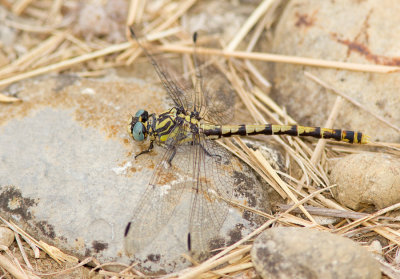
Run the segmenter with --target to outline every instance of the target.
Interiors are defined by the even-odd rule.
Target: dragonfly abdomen
[[[343,142],[364,144],[368,142],[368,137],[360,132],[337,129],[333,129],[316,127],[309,127],[294,125],[275,125],[271,124],[263,125],[208,125],[206,124],[202,126],[204,134],[211,139],[217,139],[223,137],[228,137],[237,135],[241,136],[260,135],[279,135],[302,136],[308,136],[316,138],[332,139]]]

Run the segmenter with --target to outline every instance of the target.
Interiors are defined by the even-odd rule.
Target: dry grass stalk
[[[6,67],[0,70],[0,77],[4,76],[8,76],[13,73],[20,72],[25,70],[38,59],[53,52],[61,43],[65,38],[65,33],[60,33],[51,37],[30,51],[23,55]]]
[[[27,7],[33,0],[17,0],[14,4],[12,8],[12,10],[16,15],[20,15]]]
[[[400,67],[394,66],[388,66],[372,64],[363,64],[335,61],[331,61],[320,59],[316,59],[303,57],[282,55],[275,54],[254,52],[238,51],[231,51],[209,48],[198,48],[197,50],[199,54],[223,56],[227,58],[237,58],[262,61],[293,64],[326,68],[365,72],[378,73],[391,73],[400,71]],[[157,49],[160,51],[182,53],[193,53],[193,48],[175,44],[161,45]]]
[[[18,234],[19,233],[14,232],[14,235],[20,251],[25,263],[30,270],[33,270],[33,268],[29,261],[27,256],[25,252],[25,249],[23,248],[21,240]]]
[[[36,279],[40,278],[36,276],[31,274],[28,275],[28,274],[20,265],[15,262],[16,258],[14,256],[13,260],[15,261],[12,261],[8,258],[6,256],[0,255],[0,267],[1,267],[8,272],[13,276],[18,279]]]
[[[20,99],[10,96],[6,96],[6,95],[0,93],[0,103],[10,103],[22,101]]]
[[[258,162],[262,165],[262,169],[265,169],[273,178],[280,186],[295,204],[299,203],[299,202],[295,194],[290,190],[288,186],[280,177],[275,171],[269,163],[260,152],[259,150],[255,151],[251,151]],[[299,207],[302,211],[312,222],[317,223],[314,219],[301,204]]]
[[[65,269],[57,272],[45,273],[36,272],[36,273],[38,276],[47,277],[51,277],[51,278],[66,274],[70,273],[75,270],[91,262],[93,262],[97,265],[99,265],[97,261],[94,258],[90,257],[85,259],[84,259],[74,266],[75,267],[67,268]]]
[[[250,60],[245,60],[245,65],[253,78],[254,82],[260,87],[262,88],[264,92],[268,93],[270,91],[271,85],[269,81],[263,77],[263,76],[257,69]],[[258,42],[263,31],[265,29],[266,23],[269,19],[269,15],[265,15],[262,20],[259,21],[251,37],[247,47],[245,51],[251,52],[256,44]]]
[[[240,43],[249,32],[251,29],[260,19],[267,11],[275,1],[273,0],[263,0],[259,5],[253,12],[246,21],[238,32],[237,34],[231,41],[225,49],[227,51],[231,51],[235,50]]]
[[[39,248],[44,251],[52,258],[58,263],[65,262],[78,262],[77,258],[66,254],[62,252],[57,248],[46,243],[42,241],[38,241],[31,236],[19,227],[11,222],[9,222],[2,217],[0,215],[0,220],[7,226],[17,234],[21,236],[32,248],[35,252],[36,257],[38,257],[38,253],[37,248]],[[24,254],[24,252],[20,253]]]
[[[305,207],[311,214],[320,216],[333,217],[352,219],[359,219],[370,216],[370,214],[358,212],[356,212],[348,210],[339,210],[327,208],[322,208],[309,206],[305,206]],[[376,219],[379,219],[392,221],[396,221],[398,219],[391,217],[377,216]],[[279,206],[281,210],[287,210],[292,206],[285,204],[280,204]],[[297,209],[293,209],[292,211],[296,213],[301,213],[301,211]]]
[[[10,27],[20,30],[28,32],[36,33],[40,33],[49,34],[55,31],[55,29],[51,27],[39,26],[25,24],[17,21],[13,21],[8,19],[4,19],[3,23],[7,26]]]
[[[218,258],[212,261],[207,261],[196,267],[192,269],[188,269],[187,272],[183,272],[182,276],[178,278],[184,279],[193,278],[197,278],[197,276],[205,272],[210,270],[227,262],[232,259],[236,258],[247,253],[251,250],[251,245],[247,245],[242,248],[238,249],[235,251],[231,253]]]
[[[49,21],[53,21],[51,20],[57,17],[57,16],[61,14],[61,10],[63,2],[63,0],[54,0],[51,6],[49,14],[47,20]]]
[[[169,15],[167,20],[163,22],[158,26],[153,28],[152,31],[157,32],[158,32],[162,31],[168,28],[173,24],[185,13],[195,4],[197,0],[188,0],[182,2],[182,5],[179,5],[178,8],[173,14]]]
[[[341,97],[337,97],[333,106],[330,114],[327,120],[323,126],[329,128],[333,128],[333,126],[334,122],[338,115],[343,102],[343,100]],[[317,144],[312,154],[311,159],[310,158],[311,163],[315,164],[320,160],[321,156],[326,144],[326,140],[320,139]]]
[[[202,274],[201,278],[220,278],[224,276],[233,276],[239,272],[242,272],[249,269],[253,267],[253,265],[250,261],[245,263],[239,264],[233,264],[228,266],[224,268],[218,269],[212,272]]]
[[[0,86],[8,85],[12,83],[43,74],[68,68],[81,63],[110,54],[124,50],[130,47],[131,43],[129,42],[113,45],[104,49],[87,54],[82,55],[78,57],[73,58],[66,61],[63,61],[46,66],[30,71],[20,74],[12,76],[12,77],[0,80]]]

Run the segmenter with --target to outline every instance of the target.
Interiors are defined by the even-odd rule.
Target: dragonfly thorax
[[[130,132],[135,141],[144,141],[148,136],[150,140],[155,142],[160,145],[164,145],[168,139],[173,139],[179,132],[179,143],[187,142],[191,141],[193,132],[195,133],[199,130],[198,127],[200,126],[198,118],[192,113],[187,113],[176,107],[170,109],[165,111],[158,115],[154,114],[149,115],[147,111],[143,110],[139,110],[132,118],[130,125]]]

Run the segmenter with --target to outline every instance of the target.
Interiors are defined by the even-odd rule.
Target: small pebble
[[[340,203],[352,209],[357,210],[367,205],[374,205],[378,210],[400,202],[400,160],[390,155],[375,153],[367,153],[365,154],[355,154],[331,161],[330,168],[330,182],[338,185],[332,189],[335,199]]]
[[[4,245],[4,246],[8,247],[13,243],[14,239],[14,234],[12,230],[6,227],[2,226],[0,226],[0,245]]]
[[[371,242],[369,246],[369,251],[373,253],[376,257],[377,258],[383,261],[385,260],[383,254],[382,244],[377,240],[375,240]]]

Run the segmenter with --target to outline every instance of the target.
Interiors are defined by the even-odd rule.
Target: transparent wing
[[[218,62],[216,58],[208,57],[204,55],[198,55],[195,51],[193,57],[194,62],[193,64],[194,68],[193,81],[185,80],[182,74],[180,78],[181,84],[185,84],[184,90],[182,90],[185,94],[184,98],[187,102],[187,112],[198,112],[201,119],[203,119],[211,123],[218,124],[229,124],[233,118],[234,112],[235,94],[229,82],[225,76],[221,71],[222,65],[217,66]]]
[[[235,95],[220,67],[216,67],[214,63],[217,59],[196,54],[193,55],[195,71],[184,73],[181,67],[175,67],[161,55],[156,54],[150,49],[144,47],[136,37],[131,28],[132,35],[136,40],[154,67],[157,74],[166,91],[177,107],[182,108],[187,112],[199,112],[200,117],[211,123],[220,124],[227,124],[232,120],[234,112],[234,100]]]
[[[159,55],[153,55],[143,48],[146,54],[146,55],[153,65],[160,80],[167,92],[169,96],[177,107],[182,108],[186,111],[191,111],[192,109],[193,87],[188,81],[178,74],[176,72],[172,66],[163,58]]]
[[[168,222],[181,198],[184,189],[187,188],[187,181],[190,176],[186,173],[191,173],[190,156],[186,156],[190,153],[189,146],[178,146],[179,137],[183,135],[183,127],[177,126],[178,134],[174,137],[171,136],[167,141],[170,143],[165,147],[167,148],[154,170],[149,183],[144,193],[135,208],[132,219],[125,231],[125,249],[128,255],[132,255],[139,251],[151,242]]]
[[[213,244],[225,220],[229,207],[223,199],[231,199],[234,185],[233,170],[231,163],[231,154],[211,140],[205,140],[204,135],[200,134],[194,144],[178,145],[179,137],[171,138],[172,141],[154,170],[153,175],[134,212],[133,217],[127,228],[125,236],[125,249],[128,255],[132,255],[138,252],[149,244],[169,221],[173,215],[176,207],[180,201],[184,191],[191,192],[192,198],[189,216],[188,233],[190,240],[189,246],[194,257],[200,258],[213,248]],[[173,156],[170,166],[168,163]],[[183,129],[179,127],[181,134]]]
[[[233,118],[234,114],[235,94],[229,82],[225,76],[221,71],[223,70],[223,65],[215,66],[212,60],[216,60],[210,58],[207,62],[203,63],[199,68],[201,72],[202,84],[203,82],[201,93],[204,97],[205,103],[204,113],[201,115],[203,119],[211,123],[222,124],[230,124]],[[205,59],[204,55],[201,59]]]
[[[177,107],[185,109],[185,111],[191,111],[192,100],[192,92],[193,86],[184,79],[177,75],[175,70],[168,61],[159,55],[155,55],[151,49],[146,48],[135,34],[132,27],[130,27],[130,32],[132,36],[137,42],[139,46],[145,54],[154,68],[160,80],[167,92],[169,96],[173,101]]]
[[[219,248],[221,245],[218,241],[219,232],[226,218],[230,206],[224,201],[232,199],[233,189],[235,184],[230,153],[213,141],[204,139],[204,135],[200,135],[200,141],[194,145],[195,152],[193,165],[194,175],[192,190],[192,200],[190,212],[189,226],[190,242],[191,251],[196,258],[201,258],[209,251],[215,248]]]

